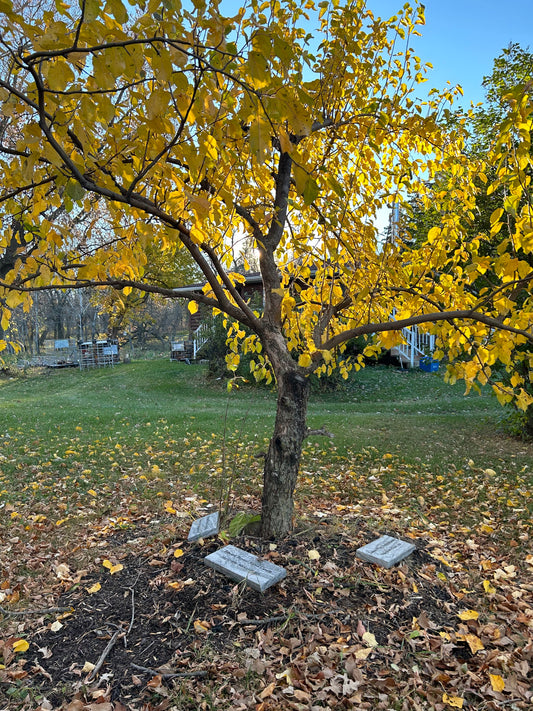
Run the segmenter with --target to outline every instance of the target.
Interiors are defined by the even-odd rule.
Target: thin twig
[[[257,626],[261,626],[281,622],[286,622],[289,618],[288,614],[283,616],[276,616],[267,618],[259,619],[250,619],[236,620],[235,624],[242,626],[251,625]]]
[[[7,610],[0,605],[0,613],[6,616],[18,616],[31,615],[50,614],[64,612],[72,612],[74,608],[70,607],[65,607],[51,608],[36,610],[29,610],[15,611]]]
[[[103,664],[106,658],[109,654],[116,642],[118,638],[122,631],[121,629],[118,629],[113,635],[110,640],[106,647],[102,653],[97,663],[87,677],[87,681],[91,681],[96,675],[99,671]]]
[[[127,638],[131,631],[134,623],[135,615],[135,594],[134,589],[140,577],[141,573],[140,570],[136,579],[132,586],[128,588],[131,593],[131,606],[132,608],[131,613],[131,617],[129,626],[124,636],[124,647],[127,648]]]
[[[162,679],[183,678],[204,678],[208,676],[208,673],[205,671],[193,671],[189,672],[169,673],[164,673],[160,672],[155,669],[146,667],[131,663],[131,667],[136,670],[145,673],[149,673],[155,676],[161,676]]]
[[[126,637],[128,636],[131,631],[134,623],[135,613],[135,608],[134,589],[130,587],[131,595],[131,605],[132,607],[130,623],[128,629],[126,633]]]

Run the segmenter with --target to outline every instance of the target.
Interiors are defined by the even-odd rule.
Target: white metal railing
[[[193,358],[196,360],[197,354],[204,345],[208,342],[212,335],[213,331],[213,327],[211,322],[205,321],[200,324],[193,334]]]
[[[421,332],[416,325],[411,327],[402,329],[402,335],[406,343],[397,345],[397,354],[412,368],[422,357],[431,355],[435,349],[435,335],[425,333]]]

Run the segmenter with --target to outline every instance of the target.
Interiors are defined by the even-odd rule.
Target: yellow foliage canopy
[[[519,89],[509,101],[509,117],[486,164],[465,158],[463,125],[447,130],[438,119],[459,90],[435,91],[424,105],[416,99],[417,85],[425,80],[426,65],[409,49],[409,38],[424,22],[422,4],[406,5],[391,19],[376,18],[363,0],[320,4],[314,42],[308,36],[310,1],[303,7],[294,0],[260,4],[253,0],[228,17],[217,0],[189,4],[149,2],[86,2],[83,16],[76,4],[59,3],[56,10],[30,21],[7,0],[1,0],[4,55],[0,86],[4,122],[0,147],[0,218],[0,293],[3,330],[19,300],[13,293],[30,295],[31,289],[96,284],[188,297],[221,311],[257,336],[251,341],[236,328],[227,366],[237,368],[239,345],[257,351],[253,374],[259,378],[290,365],[305,375],[340,368],[344,376],[352,364],[343,357],[344,345],[351,337],[379,335],[381,346],[394,345],[403,326],[422,325],[438,335],[440,350],[459,362],[448,375],[486,383],[490,366],[499,361],[509,368],[525,343],[533,341],[532,281],[533,217],[530,197],[532,100]],[[439,212],[442,220],[415,247],[396,239],[381,240],[374,223],[381,208],[404,202],[409,192]],[[175,292],[147,269],[154,251],[186,250],[202,271],[207,285],[201,290]],[[491,217],[491,233],[499,236],[511,217],[513,226],[494,255],[487,255],[480,238],[467,237],[480,186],[488,182],[489,167],[494,167],[488,193],[504,186],[505,199]],[[264,288],[263,311],[254,311],[243,295],[233,268],[240,255],[255,249]],[[446,175],[446,189],[432,191],[431,179]],[[478,276],[491,274],[482,292],[473,287]],[[519,388],[522,405],[529,404],[527,392]],[[78,224],[92,225],[81,237]]]

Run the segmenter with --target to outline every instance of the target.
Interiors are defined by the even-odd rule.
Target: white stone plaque
[[[200,518],[194,521],[190,529],[188,537],[188,541],[196,541],[196,540],[217,534],[219,530],[219,513],[218,511]]]
[[[231,545],[226,546],[207,556],[204,561],[208,566],[234,580],[240,582],[244,580],[252,589],[263,592],[286,577],[287,573],[285,569],[269,561],[261,560],[255,555]]]
[[[412,553],[416,549],[415,545],[387,535],[385,535],[372,542],[356,550],[356,556],[362,560],[374,563],[386,568],[390,568]]]

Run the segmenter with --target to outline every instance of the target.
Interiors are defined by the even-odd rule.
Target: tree
[[[483,79],[487,99],[468,118],[468,137],[467,149],[473,160],[486,160],[484,179],[488,179],[492,185],[490,190],[479,190],[474,217],[467,231],[472,240],[482,235],[479,253],[484,262],[484,269],[471,286],[478,294],[491,289],[500,277],[492,268],[501,268],[500,256],[514,264],[519,263],[522,274],[527,274],[527,265],[533,269],[533,257],[530,243],[513,238],[522,231],[517,228],[517,217],[530,214],[531,194],[529,187],[531,178],[530,159],[524,155],[527,150],[531,151],[530,137],[526,136],[526,124],[521,125],[522,140],[509,132],[509,106],[522,99],[525,88],[530,88],[533,77],[533,54],[517,44],[510,44],[494,61],[492,73]],[[525,342],[517,347],[512,362],[505,360],[498,373],[492,373],[502,380],[495,385],[502,401],[511,401],[509,385],[520,385],[529,395],[533,395],[533,355],[530,342]],[[412,199],[409,212],[404,221],[404,236],[417,242],[423,241],[431,228],[439,224],[440,214],[431,206],[426,210],[415,194]],[[523,434],[533,435],[533,404],[524,409],[524,401],[518,401],[519,419],[523,427]],[[515,184],[518,176],[509,166],[509,160],[514,161],[520,153],[523,170],[519,179],[522,184],[513,186],[510,180],[498,180],[503,174],[515,175]],[[527,283],[518,281],[512,299],[520,305],[522,300],[528,296]],[[432,185],[433,193],[442,190],[450,176],[439,175]],[[451,123],[459,121],[460,111],[450,117]],[[506,146],[497,157],[498,146]]]
[[[476,204],[475,176],[484,176],[484,164],[470,161],[464,153],[464,121],[449,131],[440,120],[455,92],[432,92],[428,101],[415,96],[426,70],[408,44],[423,21],[423,6],[405,7],[389,20],[375,17],[362,0],[322,3],[249,0],[233,17],[224,16],[217,0],[193,0],[192,7],[177,0],[139,2],[133,19],[120,0],[110,0],[103,10],[96,0],[81,0],[79,8],[60,4],[39,23],[28,22],[13,10],[9,0],[0,0],[4,29],[0,43],[14,63],[13,75],[0,79],[4,115],[21,127],[21,138],[1,147],[4,182],[0,197],[3,216],[14,216],[24,228],[19,245],[31,235],[36,247],[1,279],[5,325],[12,307],[38,289],[94,286],[190,299],[225,314],[231,351],[227,366],[237,368],[240,350],[255,353],[250,366],[256,378],[276,379],[277,409],[273,435],[265,459],[261,525],[265,536],[280,536],[289,530],[303,439],[310,434],[305,422],[310,376],[363,365],[344,358],[345,343],[356,336],[376,334],[370,351],[399,343],[403,327],[416,324],[439,331],[441,347],[453,355],[465,352],[468,362],[463,374],[469,381],[486,379],[486,369],[499,359],[508,361],[517,345],[532,339],[531,269],[505,252],[493,266],[499,280],[480,295],[469,287],[485,266],[477,241],[465,237]],[[379,241],[374,223],[379,207],[400,200],[410,189],[435,205],[442,219],[421,244],[409,247]],[[531,100],[517,95],[510,107],[510,121],[494,152],[495,162],[509,151],[497,180],[527,192],[523,177],[530,152],[508,147],[515,126],[521,143],[527,142],[523,127],[531,125]],[[203,273],[204,289],[176,290],[146,277],[149,250],[188,252]],[[231,270],[240,234],[254,240],[265,292],[262,311],[252,308],[239,293],[242,275]],[[62,222],[50,219],[50,209],[64,208],[69,215],[89,214],[96,229],[95,201],[104,206],[111,229],[101,238],[76,241]],[[518,220],[519,238],[531,250],[531,210]],[[446,185],[436,196],[428,185],[437,173],[449,175]],[[526,298],[514,300],[517,284],[527,290]],[[520,388],[516,397],[528,400]]]

